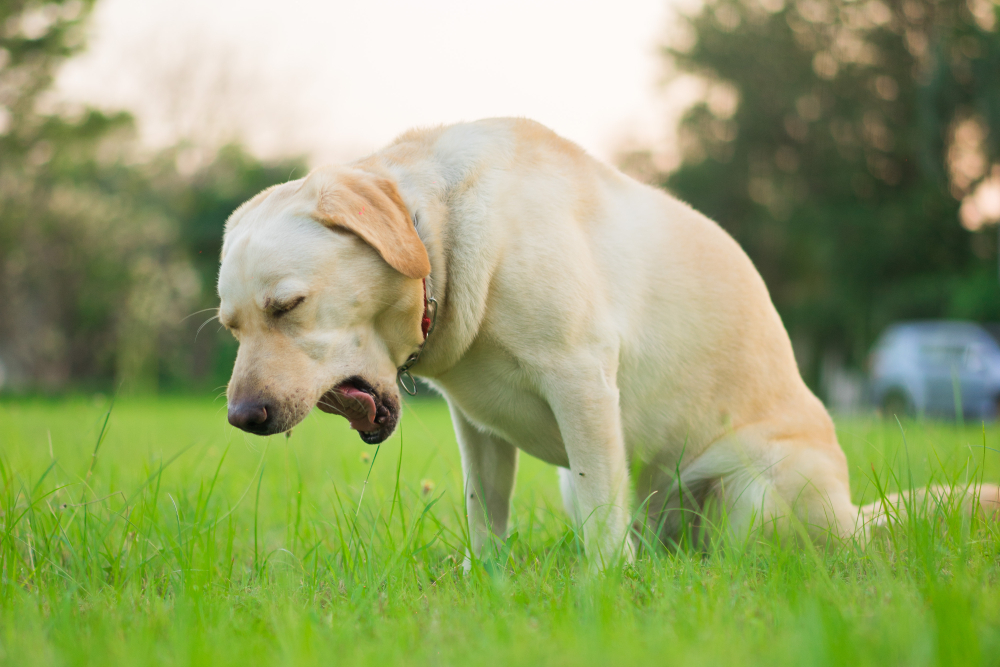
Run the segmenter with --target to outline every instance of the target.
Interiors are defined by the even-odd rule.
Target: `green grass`
[[[864,553],[850,545],[825,553],[793,544],[763,543],[709,553],[646,554],[633,566],[601,576],[588,576],[577,538],[564,519],[554,469],[523,456],[516,491],[509,553],[462,572],[465,536],[459,456],[445,406],[432,400],[409,404],[400,431],[377,450],[360,442],[342,419],[314,414],[287,439],[249,437],[227,426],[220,400],[186,398],[119,401],[104,424],[108,405],[88,400],[6,400],[0,407],[0,663],[15,665],[158,665],[503,664],[906,665],[1000,664],[1000,541],[997,529],[947,508],[922,507],[920,519],[895,527]],[[901,426],[872,419],[840,420],[839,435],[850,460],[854,497],[874,500],[876,479],[894,489],[896,480],[966,482],[978,476],[1000,481],[1000,427],[906,422]]]

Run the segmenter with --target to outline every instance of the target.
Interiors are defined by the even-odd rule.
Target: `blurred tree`
[[[229,213],[244,200],[303,166],[300,160],[268,166],[233,144],[199,161],[201,169],[180,169],[192,147],[183,145],[148,157],[137,144],[132,117],[124,113],[107,113],[59,104],[50,88],[57,66],[82,48],[82,27],[94,1],[64,0],[46,3],[11,0],[0,3],[0,295],[0,385],[55,389],[83,385],[105,388],[124,383],[131,389],[154,389],[164,379],[169,386],[187,386],[193,376],[211,380],[222,337],[211,331],[199,351],[193,347],[195,321],[184,318],[199,307],[215,306],[214,279],[223,224]]]
[[[118,365],[121,375],[133,372],[135,352],[117,348],[106,333],[110,328],[132,329],[130,316],[140,299],[125,287],[133,282],[131,273],[149,273],[148,251],[165,232],[162,218],[127,235],[113,233],[139,215],[111,192],[132,189],[129,171],[114,167],[127,145],[132,121],[126,114],[108,115],[80,108],[71,114],[56,114],[49,92],[55,70],[63,60],[82,48],[81,26],[94,3],[69,1],[46,3],[15,1],[0,4],[0,288],[5,297],[0,304],[0,357],[9,380],[57,387],[75,376],[91,376],[101,367]]]
[[[996,5],[987,0],[776,0],[709,0],[687,22],[694,38],[689,49],[666,49],[666,55],[682,70],[703,76],[709,83],[705,101],[692,108],[681,123],[683,166],[660,180],[663,185],[724,226],[739,241],[761,271],[794,342],[804,377],[815,387],[823,354],[837,354],[852,364],[861,364],[874,337],[891,321],[907,318],[954,317],[1000,321],[1000,291],[997,284],[995,231],[984,233],[982,226],[999,218],[1000,190],[1000,50]]]

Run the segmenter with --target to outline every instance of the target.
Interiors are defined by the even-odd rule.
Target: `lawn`
[[[555,470],[526,456],[521,459],[509,551],[462,572],[465,537],[459,458],[446,407],[436,400],[411,401],[396,435],[377,449],[363,444],[341,419],[316,413],[286,437],[257,438],[227,425],[222,401],[196,397],[119,400],[108,415],[108,402],[97,397],[57,400],[3,399],[0,408],[0,665],[86,665],[538,664],[871,665],[1000,665],[1000,529],[944,508],[923,507],[920,518],[885,532],[866,552],[849,543],[827,552],[773,541],[701,552],[645,553],[634,566],[591,577],[560,505]],[[944,481],[963,485],[978,476],[1000,481],[1000,427],[854,418],[838,420],[839,437],[850,459],[854,499],[875,499],[875,486]]]

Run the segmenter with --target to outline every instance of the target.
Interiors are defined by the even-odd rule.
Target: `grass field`
[[[710,552],[655,553],[603,576],[589,576],[577,539],[561,509],[554,469],[522,456],[508,551],[462,574],[465,535],[459,458],[445,405],[432,400],[408,404],[400,431],[378,449],[362,444],[343,419],[314,414],[289,437],[252,438],[227,426],[222,405],[207,398],[122,399],[112,409],[97,399],[0,401],[0,665],[148,665],[476,664],[909,665],[1000,665],[1000,530],[947,508],[924,507],[920,519],[892,527],[865,553],[849,544],[829,552],[768,542]],[[878,483],[943,481],[964,484],[978,476],[1000,481],[1000,427],[887,421],[840,419],[838,433],[850,460],[854,498],[872,500]]]

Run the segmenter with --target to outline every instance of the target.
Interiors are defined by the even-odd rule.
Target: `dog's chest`
[[[437,380],[451,402],[459,408],[469,421],[482,430],[504,439],[530,455],[555,465],[568,466],[568,459],[556,419],[550,407],[537,391],[532,372],[511,356],[490,346],[476,344],[458,364]]]

